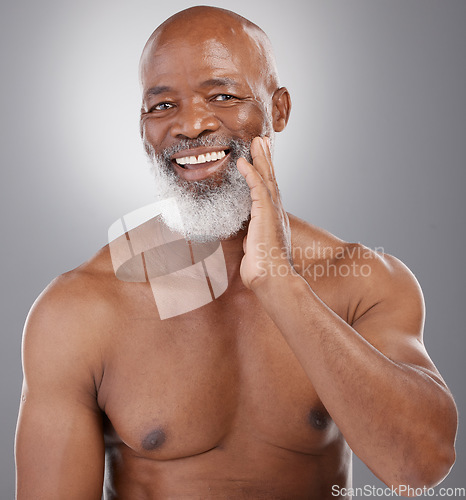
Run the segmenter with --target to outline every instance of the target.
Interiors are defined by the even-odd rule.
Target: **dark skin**
[[[144,99],[140,126],[146,148],[157,152],[180,141],[208,135],[252,140],[252,164],[241,158],[236,165],[252,190],[253,207],[249,227],[222,243],[229,280],[228,290],[214,301],[191,312],[161,321],[148,283],[126,283],[115,278],[108,246],[83,266],[55,280],[35,303],[27,322],[23,346],[24,382],[17,436],[18,499],[100,499],[104,480],[104,453],[106,449],[105,498],[150,499],[184,498],[333,499],[332,486],[347,487],[350,483],[350,447],[387,485],[434,486],[447,474],[453,462],[457,412],[451,395],[421,342],[424,314],[422,294],[413,275],[397,260],[345,242],[286,213],[280,199],[267,137],[285,128],[291,107],[288,92],[278,84],[265,37],[245,20],[218,8],[193,8],[174,17],[154,35],[145,50],[140,66]],[[217,177],[224,166],[187,170],[173,163],[174,170],[185,179]],[[332,272],[316,273],[330,264]]]

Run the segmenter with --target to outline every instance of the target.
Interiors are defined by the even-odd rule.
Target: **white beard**
[[[236,162],[239,157],[244,157],[252,163],[250,155],[250,143],[236,140],[227,142],[209,138],[179,144],[173,148],[168,149],[159,154],[155,154],[152,147],[146,145],[154,174],[156,195],[159,200],[175,198],[179,211],[179,215],[168,209],[163,210],[161,215],[164,222],[170,229],[181,234],[187,239],[198,242],[205,242],[224,239],[232,236],[244,227],[250,215],[252,202],[250,195],[250,190],[245,180],[236,167]],[[174,171],[169,159],[174,153],[186,149],[187,145],[191,147],[208,146],[218,146],[230,150],[230,160],[220,179],[216,178],[190,182],[180,179]]]

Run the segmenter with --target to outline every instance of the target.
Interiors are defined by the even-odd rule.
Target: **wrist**
[[[260,276],[257,276],[251,284],[250,288],[260,300],[264,299],[270,301],[275,296],[278,298],[282,297],[288,293],[301,290],[305,287],[306,289],[310,287],[305,280],[297,272],[291,264],[290,262],[284,263],[279,266],[275,266],[270,268]]]

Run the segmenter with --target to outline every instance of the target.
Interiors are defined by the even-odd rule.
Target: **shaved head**
[[[223,43],[230,49],[236,49],[245,64],[255,68],[257,72],[256,76],[262,80],[261,84],[265,85],[268,91],[272,93],[279,87],[278,73],[271,43],[268,37],[262,29],[247,19],[231,11],[215,7],[203,6],[196,6],[176,13],[156,28],[148,40],[143,50],[140,62],[140,78],[143,85],[145,67],[152,64],[154,56],[160,47],[168,46],[181,40],[188,44],[198,45],[212,41]]]

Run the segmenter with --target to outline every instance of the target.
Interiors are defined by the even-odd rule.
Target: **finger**
[[[251,144],[251,154],[254,166],[262,177],[267,185],[273,184],[273,181],[271,173],[271,162],[267,156],[267,152],[265,143],[262,137],[255,137]]]
[[[246,255],[247,243],[247,236],[248,238],[247,233],[243,240],[243,251]]]
[[[263,137],[263,141],[267,158],[268,158],[270,167],[270,172],[275,188],[277,196],[278,198],[280,194],[276,178],[275,171],[272,159],[271,146],[270,138],[268,136],[264,136],[266,137]]]
[[[258,171],[266,184],[271,194],[273,201],[276,202],[279,196],[277,183],[276,183],[274,171],[269,148],[264,138],[256,137],[251,144],[251,154],[254,166]]]
[[[262,208],[266,203],[273,204],[272,196],[264,180],[257,169],[242,157],[237,160],[237,167],[238,169],[245,179],[250,189],[252,202],[256,202],[257,208]],[[257,206],[257,201],[260,204]]]

